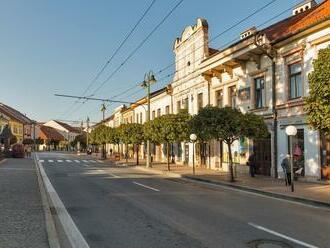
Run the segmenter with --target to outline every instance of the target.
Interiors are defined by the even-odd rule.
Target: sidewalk
[[[325,184],[295,181],[295,192],[291,192],[291,188],[285,186],[284,180],[268,177],[256,175],[256,177],[252,178],[245,174],[238,174],[235,182],[231,184],[228,180],[229,176],[228,173],[212,170],[200,168],[196,168],[196,174],[193,176],[192,167],[174,164],[171,164],[171,171],[168,173],[167,164],[165,163],[153,163],[151,168],[146,170],[148,170],[174,177],[181,177],[205,182],[223,185],[240,189],[247,191],[253,192],[280,198],[298,201],[300,202],[314,205],[330,207],[330,184]],[[135,161],[131,160],[127,163],[123,160],[115,163],[126,164],[130,166],[135,165]],[[144,162],[142,160],[139,168],[145,170]]]
[[[0,217],[0,247],[4,247],[8,248],[15,247],[35,247],[33,248],[49,247],[44,216],[44,212],[41,200],[36,172],[33,159],[7,159],[0,162]]]

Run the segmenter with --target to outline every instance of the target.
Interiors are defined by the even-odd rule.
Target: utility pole
[[[105,115],[106,107],[104,103],[103,102],[101,109],[102,114],[103,112],[103,116],[102,120],[104,121],[105,119]],[[106,159],[106,157],[105,144],[102,144],[102,158],[105,159]]]
[[[150,120],[150,87],[152,83],[153,85],[156,81],[155,77],[152,71],[149,71],[151,72],[145,74],[144,80],[141,86],[146,89],[147,95],[147,108],[146,121],[149,122]],[[151,161],[150,154],[150,141],[148,138],[147,143],[147,154],[146,167],[151,167],[151,166],[150,159]]]

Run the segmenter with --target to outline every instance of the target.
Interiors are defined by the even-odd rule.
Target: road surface
[[[90,247],[133,248],[149,248],[189,247],[193,248],[246,247],[330,247],[330,210],[302,205],[286,201],[238,191],[217,186],[212,186],[146,173],[130,167],[117,167],[113,165],[107,165],[96,159],[65,154],[55,153],[39,153],[39,158],[51,182],[76,226]]]

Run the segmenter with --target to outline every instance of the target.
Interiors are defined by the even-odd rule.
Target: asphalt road
[[[51,182],[73,220],[90,247],[133,248],[192,247],[224,247],[228,248],[243,247],[268,247],[272,248],[281,247],[330,247],[330,210],[316,208],[215,186],[211,186],[145,173],[133,168],[112,166],[104,164],[92,159],[79,158],[75,156],[55,153],[40,153],[39,157]],[[259,242],[260,246],[251,246]]]

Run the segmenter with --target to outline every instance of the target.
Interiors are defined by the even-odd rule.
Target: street
[[[329,247],[330,215],[329,210],[289,202],[219,187],[200,184],[143,172],[133,168],[109,165],[93,158],[79,157],[73,155],[57,153],[39,153],[38,157],[56,191],[83,237],[91,247],[221,247]],[[252,246],[258,242],[264,246]]]

